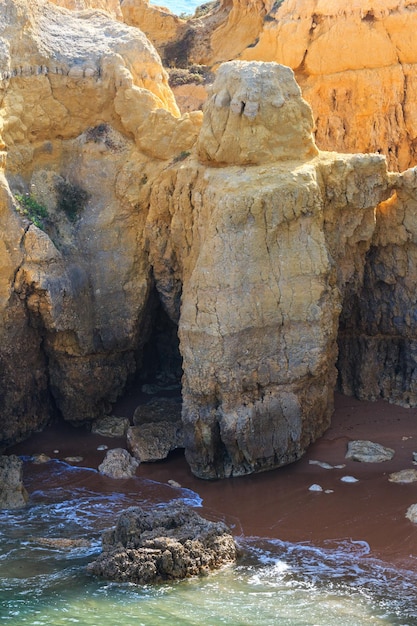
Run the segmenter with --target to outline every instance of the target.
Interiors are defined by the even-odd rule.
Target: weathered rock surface
[[[150,4],[149,0],[121,0],[120,7],[123,17],[124,22],[141,30],[155,46],[163,59],[165,56],[165,50],[171,44],[178,41],[184,36],[187,26],[186,21],[178,17],[162,6],[158,6]]]
[[[129,427],[130,423],[128,418],[119,417],[111,416],[105,416],[94,421],[91,429],[92,433],[107,437],[121,437],[125,436]]]
[[[100,473],[109,477],[117,479],[122,479],[129,478],[135,475],[137,467],[139,466],[139,461],[131,456],[127,450],[120,448],[115,448],[107,451],[103,462],[99,465],[98,469]]]
[[[136,458],[141,462],[156,461],[165,459],[171,451],[184,447],[184,442],[183,429],[181,421],[174,422],[162,421],[152,423],[144,424],[140,426],[134,426],[129,428],[127,434],[127,441],[128,447],[132,454]]]
[[[388,478],[390,482],[405,484],[417,482],[417,469],[405,469],[397,472],[391,473]]]
[[[311,133],[311,120],[295,86],[286,90],[290,107],[300,103],[299,114],[286,117],[282,99],[276,113],[283,110],[280,129],[282,140],[280,145],[266,121],[274,104],[267,103],[263,86],[264,71],[275,86],[269,93],[284,94],[283,86],[293,78],[286,68],[254,65],[249,68],[237,62],[222,67],[213,85],[197,146],[199,158],[217,165],[216,169],[204,167],[190,157],[177,172],[166,172],[153,192],[147,226],[156,284],[167,309],[179,317],[180,346],[183,357],[183,415],[186,456],[195,474],[206,477],[225,476],[271,468],[299,458],[310,442],[327,429],[332,411],[338,322],[343,300],[361,288],[366,255],[375,229],[374,206],[392,193],[393,180],[387,175],[384,157],[323,154],[317,156]],[[262,146],[258,156],[260,165],[245,167],[249,146]],[[294,138],[296,161],[290,161],[283,137]],[[225,87],[227,69],[233,79],[227,91]],[[182,300],[181,311],[177,310],[180,289]],[[252,144],[246,139],[245,128],[252,137]]]
[[[413,504],[407,509],[406,516],[412,523],[417,523],[417,504]]]
[[[377,463],[391,460],[394,457],[395,451],[378,443],[366,440],[357,440],[348,442],[348,449],[345,458],[361,462]]]
[[[313,108],[317,145],[324,150],[336,150],[340,152],[380,152],[387,157],[390,169],[401,170],[416,165],[417,126],[413,111],[417,85],[417,54],[414,38],[417,21],[417,0],[409,0],[400,3],[396,0],[370,0],[346,3],[341,0],[320,1],[314,0],[276,2],[259,0],[224,0],[208,15],[190,22],[186,31],[178,35],[176,44],[170,40],[171,46],[177,53],[168,60],[175,65],[177,57],[184,67],[191,63],[203,63],[210,66],[238,58],[243,60],[277,62],[293,68],[306,100]],[[159,31],[151,34],[161,47],[160,39],[168,20],[161,22]]]
[[[181,416],[181,398],[154,398],[150,402],[138,406],[133,417],[134,426],[129,429],[127,435],[128,448],[135,457],[142,462],[161,460],[167,458],[168,454],[175,449],[184,447],[184,440]]]
[[[301,3],[294,0],[287,0],[271,11],[256,44],[246,49],[240,57],[249,60],[275,61],[293,67],[304,96],[314,110],[317,143],[320,148],[348,152],[380,152],[386,155],[390,169],[404,169],[416,164],[416,150],[417,128],[413,112],[417,81],[417,54],[414,38],[417,21],[416,0],[399,3],[395,0],[369,0],[347,4],[339,0],[324,1],[308,0]]]
[[[147,305],[152,280],[143,236],[151,174],[164,166],[151,158],[170,158],[193,145],[202,114],[181,118],[158,56],[143,34],[99,11],[75,12],[41,1],[34,3],[6,0],[0,6],[0,54],[1,147],[7,146],[6,178],[0,173],[1,268],[0,279],[2,389],[0,407],[5,418],[0,426],[0,438],[5,445],[44,426],[56,405],[65,418],[74,421],[92,419],[107,411],[135,369],[149,327]],[[26,217],[10,190],[49,212],[48,218]],[[2,152],[1,167],[6,163]]]
[[[120,0],[48,0],[52,3],[65,8],[73,10],[98,9],[106,11],[118,19],[122,19],[122,14],[120,4]]]
[[[417,223],[415,218],[417,205],[417,169],[413,168],[403,173],[397,180],[395,195],[378,207],[376,215],[376,227],[364,269],[364,279],[362,287],[354,296],[345,302],[340,322],[339,343],[339,386],[344,393],[371,400],[381,397],[403,406],[417,406],[417,345],[415,277],[417,273]]]
[[[143,34],[99,11],[74,12],[48,3],[5,0],[0,7],[2,140],[9,156],[0,158],[7,177],[0,175],[0,289],[1,439],[5,445],[44,425],[55,406],[68,421],[86,421],[105,414],[134,372],[142,367],[144,343],[151,337],[156,297],[179,335],[184,374],[182,418],[186,456],[195,475],[211,478],[268,470],[297,459],[328,426],[332,412],[339,338],[339,385],[345,390],[417,405],[415,385],[415,307],[416,173],[411,169],[401,175],[388,173],[383,155],[342,155],[319,152],[313,140],[313,117],[289,69],[275,64],[232,62],[220,68],[204,112],[180,117],[158,56]],[[48,210],[48,216],[28,215],[34,199]]]
[[[273,63],[246,63],[235,61],[221,65],[211,90],[211,94],[204,111],[204,121],[197,142],[197,153],[200,161],[209,165],[261,164],[286,159],[305,161],[319,154],[312,137],[313,121],[311,110],[301,96],[301,92],[290,69]]]
[[[133,416],[133,423],[137,426],[144,424],[158,422],[181,422],[181,398],[155,398],[144,404],[139,405],[136,409]]]
[[[88,566],[89,573],[112,580],[140,584],[158,583],[165,581],[203,575],[235,561],[237,552],[235,543],[231,533],[224,523],[207,521],[190,508],[182,504],[163,509],[156,509],[151,512],[137,507],[131,508],[121,514],[115,529],[103,534],[103,551],[97,560]]]
[[[0,508],[19,508],[25,506],[29,499],[28,494],[23,484],[23,463],[20,458],[15,455],[0,456]]]

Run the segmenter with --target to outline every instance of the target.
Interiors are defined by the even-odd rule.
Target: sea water
[[[160,485],[150,480],[135,478],[131,491],[119,489],[119,481],[114,481],[113,491],[94,490],[94,470],[78,469],[58,461],[51,461],[42,468],[36,479],[43,489],[32,491],[29,505],[23,509],[0,511],[0,624],[42,626],[116,626],[308,626],[417,625],[417,577],[415,572],[400,571],[370,558],[368,545],[364,542],[345,541],[318,548],[308,543],[294,544],[268,538],[238,536],[242,555],[238,562],[206,577],[154,586],[113,583],[88,575],[85,566],[101,552],[100,534],[103,530],[112,526],[119,512],[131,505],[150,507],[161,506],[170,500],[182,500],[198,508],[202,504],[199,495],[187,489],[171,489],[163,503],[160,499]],[[54,546],[54,539],[82,539],[85,545],[66,548]]]
[[[177,15],[192,15],[197,7],[203,5],[205,0],[152,0],[151,3],[152,4],[165,7]]]

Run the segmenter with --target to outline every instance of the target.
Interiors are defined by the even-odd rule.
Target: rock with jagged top
[[[236,560],[237,548],[230,530],[223,522],[207,521],[188,506],[175,504],[148,511],[138,507],[133,507],[122,513],[114,529],[103,534],[103,551],[97,560],[88,566],[88,571],[93,574],[111,580],[141,584],[156,583],[204,575]]]
[[[127,450],[120,448],[115,448],[107,451],[103,462],[99,465],[98,469],[100,473],[111,478],[120,479],[130,478],[135,475],[137,467],[139,466],[139,461],[130,455]]]
[[[222,65],[217,72],[215,80],[210,89],[210,96],[204,108],[204,119],[197,143],[198,156],[201,161],[210,165],[262,164],[284,160],[304,161],[319,154],[312,135],[313,127],[313,119],[311,109],[302,98],[300,89],[295,80],[292,70],[274,63],[244,63],[240,61],[233,61]]]

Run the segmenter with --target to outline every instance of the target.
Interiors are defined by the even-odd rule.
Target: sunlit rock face
[[[273,63],[247,63],[237,61],[223,64],[217,74],[204,113],[204,121],[197,144],[198,158],[209,165],[224,164],[258,164],[283,160],[305,160],[314,156],[318,153],[312,136],[313,124],[311,109],[302,98],[300,89],[295,81],[293,72],[289,68]]]
[[[243,51],[241,58],[249,60],[275,61],[292,67],[306,99],[314,111],[317,144],[321,149],[345,152],[379,152],[386,155],[390,170],[402,170],[416,164],[417,128],[414,112],[417,80],[417,51],[414,41],[417,23],[417,2],[413,0],[399,3],[394,0],[370,0],[346,3],[341,0],[308,0],[301,2],[294,0],[285,0],[268,14],[257,44]]]
[[[414,110],[417,80],[415,34],[417,26],[417,0],[371,0],[346,2],[342,0],[224,0],[208,14],[190,22],[185,30],[172,36],[168,16],[155,20],[152,35],[159,49],[163,50],[163,31],[168,31],[173,52],[167,65],[202,63],[215,68],[221,63],[235,59],[281,63],[293,69],[304,96],[313,109],[316,130],[315,137],[319,149],[343,152],[379,152],[387,157],[389,169],[401,171],[416,164],[417,126]],[[146,0],[124,0],[130,4],[144,4]]]
[[[135,370],[145,336],[148,296],[152,280],[143,235],[151,177],[170,158],[193,145],[200,125],[201,113],[181,118],[156,51],[141,32],[116,21],[103,11],[71,11],[45,2],[5,1],[0,6],[0,76],[1,128],[3,153],[0,198],[0,212],[2,225],[0,299],[2,313],[0,359],[2,366],[1,404],[2,412],[1,439],[6,443],[22,437],[45,424],[55,407],[70,421],[91,419],[108,409]]]
[[[71,11],[45,2],[5,1],[0,8],[1,89],[0,286],[1,441],[4,446],[44,426],[54,410],[71,422],[88,421],[106,414],[132,374],[142,368],[142,345],[151,335],[156,296],[172,329],[177,325],[183,366],[182,419],[186,457],[194,474],[204,478],[227,477],[271,469],[298,459],[330,423],[339,344],[340,386],[350,392],[379,395],[402,402],[414,403],[414,309],[416,173],[388,174],[384,156],[319,152],[313,138],[314,120],[290,69],[273,63],[235,61],[220,67],[204,112],[180,116],[157,53],[142,33],[99,11]],[[406,367],[395,367],[399,332],[408,348]]]
[[[311,114],[289,69],[271,64],[231,62],[221,67],[205,109],[203,124],[195,151],[199,161],[189,158],[178,171],[165,174],[152,196],[147,226],[156,283],[168,309],[175,311],[182,289],[179,323],[180,346],[183,357],[183,416],[187,458],[195,474],[207,478],[236,475],[269,469],[298,459],[308,445],[328,427],[332,412],[336,370],[338,322],[344,294],[361,288],[365,259],[375,228],[375,206],[392,192],[384,158],[377,155],[341,155],[317,152],[312,136]],[[256,165],[248,166],[251,142],[260,147]],[[266,73],[276,88],[265,85]]]
[[[122,14],[120,6],[120,0],[48,0],[53,4],[73,10],[79,10],[77,11],[94,8],[106,11],[116,18],[120,19],[122,18]]]

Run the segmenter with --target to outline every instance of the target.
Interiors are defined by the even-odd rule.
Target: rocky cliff
[[[378,152],[386,156],[391,170],[403,170],[416,164],[417,127],[413,104],[416,98],[417,70],[417,53],[413,38],[417,25],[417,0],[369,0],[347,3],[340,0],[281,0],[273,1],[224,0],[213,6],[211,13],[188,22],[187,28],[177,35],[176,42],[169,40],[173,50],[181,49],[181,64],[201,63],[216,67],[221,62],[238,58],[247,60],[274,61],[292,67],[306,99],[312,107],[315,119],[315,134],[317,145],[324,150],[336,150],[340,152]],[[159,47],[162,31],[158,35],[151,33]],[[171,55],[167,64],[177,64],[177,57]],[[140,0],[128,0],[130,4],[138,4]]]
[[[331,418],[338,358],[340,386],[363,397],[384,397],[405,404],[415,404],[414,308],[416,176],[413,169],[401,174],[389,173],[383,155],[346,155],[319,151],[313,138],[314,118],[289,68],[273,63],[235,61],[220,66],[203,113],[180,116],[158,56],[141,32],[95,10],[72,12],[44,1],[28,6],[24,0],[7,0],[0,6],[2,169],[0,190],[1,248],[0,302],[1,310],[1,441],[5,445],[41,427],[55,413],[72,422],[91,420],[108,411],[133,374],[143,368],[143,348],[156,324],[155,299],[177,331],[183,363],[182,393],[186,456],[194,473],[208,479],[271,469],[299,458],[310,443],[324,432]]]
[[[46,2],[30,3],[9,0],[0,5],[0,94],[3,146],[7,151],[7,162],[1,185],[2,252],[0,301],[2,310],[2,415],[2,438],[8,441],[43,425],[55,404],[66,418],[75,421],[93,417],[114,401],[140,357],[140,347],[145,335],[145,312],[152,281],[143,235],[149,189],[147,168],[158,170],[159,159],[171,157],[193,145],[200,125],[201,113],[180,117],[158,55],[141,32],[111,19],[109,15],[96,11],[71,12]]]

